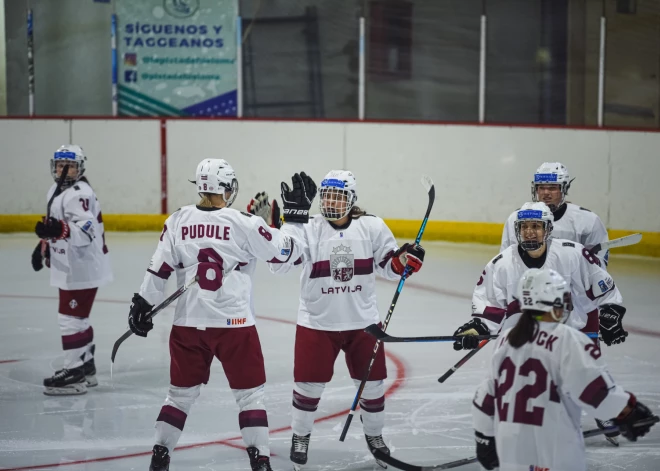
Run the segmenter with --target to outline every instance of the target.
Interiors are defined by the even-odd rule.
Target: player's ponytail
[[[367,213],[366,211],[362,209],[358,206],[354,205],[351,209],[349,213],[350,218],[353,219],[357,219],[361,217],[361,216],[365,216]]]
[[[533,340],[539,327],[538,322],[536,318],[545,314],[541,311],[531,310],[523,310],[522,314],[516,325],[512,328],[507,337],[508,343],[515,348],[519,348],[525,344]]]
[[[211,194],[207,193],[200,193],[201,198],[197,206],[205,208],[213,208],[214,206],[210,198]]]

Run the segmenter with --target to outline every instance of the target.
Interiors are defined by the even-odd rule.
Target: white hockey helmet
[[[550,185],[555,184],[560,186],[562,196],[560,202],[557,207],[561,206],[564,202],[571,184],[574,179],[571,179],[568,170],[565,165],[559,162],[544,162],[536,171],[531,185],[532,199],[534,202],[538,202],[537,187],[539,185]],[[557,208],[551,208],[554,212]]]
[[[204,159],[197,165],[195,185],[197,185],[198,193],[202,193],[221,194],[226,203],[226,207],[230,207],[237,195],[239,187],[235,172],[229,163],[223,159]],[[225,196],[227,191],[232,192],[229,197]]]
[[[65,185],[70,185],[82,177],[85,171],[85,162],[87,159],[81,147],[77,145],[62,145],[55,151],[50,163],[51,173],[55,181],[58,181],[57,170],[57,162],[63,162],[77,169],[77,175],[71,176],[70,169],[67,173],[67,176],[65,180]]]
[[[542,269],[532,268],[524,272],[519,282],[517,290],[517,294],[522,310],[532,310],[546,312],[550,312],[555,321],[565,322],[570,314],[570,289],[567,283],[559,273],[552,269]],[[554,311],[555,308],[563,308],[563,315],[559,318]]]
[[[514,224],[516,239],[525,251],[534,251],[540,248],[549,238],[553,228],[554,217],[552,212],[546,204],[541,202],[526,202],[517,212]],[[531,240],[525,241],[522,235],[521,224],[528,221],[542,221],[545,233],[543,241]]]
[[[355,176],[350,171],[344,170],[332,170],[323,179],[320,186],[320,194],[319,203],[320,211],[324,218],[331,221],[338,220],[342,218],[348,214],[357,200],[357,184]]]

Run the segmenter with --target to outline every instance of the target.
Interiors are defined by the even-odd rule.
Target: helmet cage
[[[540,185],[556,185],[560,186],[561,195],[561,199],[558,205],[548,205],[553,212],[559,207],[563,205],[573,180],[559,182],[557,173],[535,173],[534,180],[531,185],[532,201],[535,202],[539,202],[537,188]]]
[[[321,182],[319,204],[319,208],[321,213],[326,220],[333,221],[341,219],[349,214],[357,199],[355,192],[352,190],[345,189],[345,182],[338,179],[326,179]]]
[[[84,161],[86,157],[77,155],[75,152],[69,151],[56,151],[50,161],[50,168],[52,176],[55,181],[58,181],[57,168],[57,162],[64,162],[71,167],[75,167],[78,171],[77,176],[72,177],[70,172],[67,173],[64,184],[71,184],[75,182],[84,175],[85,168]]]
[[[534,251],[539,249],[542,245],[546,243],[550,236],[553,228],[552,222],[544,220],[541,217],[540,211],[521,211],[518,213],[529,213],[524,217],[516,220],[514,224],[516,239],[519,245],[526,251]],[[539,242],[538,240],[524,240],[522,234],[522,223],[531,221],[535,221],[543,223],[544,233],[543,241]],[[537,214],[532,215],[531,213],[538,213],[538,217],[533,217]]]

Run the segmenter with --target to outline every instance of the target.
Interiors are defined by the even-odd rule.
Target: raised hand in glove
[[[453,345],[454,350],[460,350],[465,349],[472,350],[478,347],[480,341],[474,336],[481,335],[491,335],[488,326],[478,318],[474,318],[456,330],[453,335],[463,337],[459,340],[456,340]]]
[[[500,466],[496,448],[495,438],[493,437],[486,436],[475,430],[476,452],[478,462],[487,470],[492,470]]]
[[[270,203],[267,192],[260,192],[251,200],[247,207],[248,213],[261,217],[270,227],[277,228],[281,228],[280,211],[277,200],[273,199]]]
[[[142,337],[147,337],[148,332],[153,329],[153,324],[152,319],[146,315],[152,310],[153,306],[149,304],[146,300],[137,293],[135,293],[130,308],[128,319],[129,329],[135,334]]]
[[[406,243],[395,252],[392,258],[392,267],[395,273],[402,275],[406,265],[410,265],[411,269],[409,270],[409,274],[418,272],[421,268],[423,263],[425,251],[421,245],[413,245],[409,243]]]
[[[653,424],[641,426],[634,426],[635,423],[646,419],[651,419],[655,417],[649,408],[642,403],[638,402],[634,394],[630,393],[630,397],[627,405],[618,417],[614,420],[614,424],[618,425],[621,433],[624,437],[631,441],[637,441],[637,438],[646,435],[650,430]]]
[[[68,238],[70,231],[68,223],[65,221],[56,219],[52,217],[46,218],[44,217],[42,221],[37,222],[35,229],[36,235],[42,239],[64,239]]]
[[[629,333],[623,329],[622,323],[622,319],[626,311],[625,307],[614,304],[607,304],[600,307],[599,321],[600,325],[600,335],[607,346],[624,342]]]
[[[316,183],[304,172],[293,174],[292,181],[293,189],[290,188],[286,182],[281,182],[281,195],[283,203],[283,217],[285,222],[300,223],[307,223],[309,219],[309,211],[317,191]]]

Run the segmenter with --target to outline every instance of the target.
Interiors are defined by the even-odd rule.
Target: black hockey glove
[[[496,449],[495,437],[486,436],[475,430],[476,449],[477,459],[482,466],[487,470],[492,470],[499,467],[499,461]]]
[[[309,219],[309,211],[317,191],[317,187],[313,180],[304,171],[293,175],[292,179],[293,189],[290,188],[286,182],[281,182],[281,195],[283,203],[283,217],[285,222],[300,223],[307,223]]]
[[[635,423],[643,420],[650,419],[655,417],[649,408],[642,403],[638,402],[634,394],[630,393],[630,398],[628,404],[622,413],[614,421],[615,424],[619,426],[621,434],[630,441],[637,441],[637,438],[646,435],[650,430],[653,424],[642,426],[634,426]]]
[[[152,309],[154,305],[151,305],[137,293],[135,293],[130,308],[128,319],[129,329],[135,334],[142,337],[147,337],[148,332],[153,329],[153,323],[150,317],[148,319],[147,315]]]
[[[409,270],[409,274],[418,272],[421,268],[423,263],[425,251],[421,245],[413,245],[409,243],[406,243],[396,251],[392,258],[392,267],[395,273],[402,275],[406,265],[410,265],[411,270]]]
[[[607,346],[624,342],[629,333],[623,329],[622,323],[622,319],[626,311],[625,307],[614,304],[607,304],[600,307],[599,321],[600,323],[600,335]]]
[[[274,198],[270,203],[268,195],[266,192],[260,192],[251,200],[247,207],[248,213],[261,217],[269,226],[278,229],[281,227],[280,210],[277,202]]]
[[[36,271],[40,271],[43,267],[43,258],[41,252],[42,244],[40,241],[35,248],[32,254],[31,259],[32,268]]]
[[[44,218],[35,225],[35,232],[38,237],[42,239],[63,239],[68,238],[70,229],[66,221],[59,220],[52,217],[47,218],[49,219]]]
[[[478,318],[473,318],[472,320],[457,329],[453,335],[463,337],[463,338],[454,342],[453,346],[454,350],[460,350],[465,349],[472,350],[477,348],[480,341],[474,336],[481,335],[490,335],[490,332],[486,324]]]

